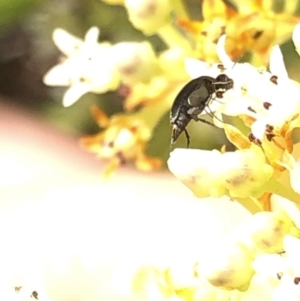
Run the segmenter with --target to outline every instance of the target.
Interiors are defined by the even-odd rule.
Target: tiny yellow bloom
[[[93,115],[100,127],[105,128],[101,133],[94,135],[81,138],[81,143],[83,147],[92,152],[96,153],[98,158],[109,162],[109,163],[105,170],[105,175],[108,176],[119,166],[126,163],[128,161],[134,161],[136,167],[143,171],[151,171],[161,167],[161,160],[157,158],[148,157],[145,153],[147,143],[151,137],[151,132],[143,123],[143,121],[135,117],[123,115],[116,115],[109,119],[98,107],[94,106],[92,110]]]
[[[203,21],[199,22],[180,19],[178,22],[186,29],[192,33],[195,39],[197,47],[196,53],[198,58],[207,61],[214,62],[217,60],[216,51],[216,44],[221,35],[226,34],[227,36],[226,50],[230,57],[235,61],[239,59],[246,52],[252,51],[256,55],[259,60],[260,64],[266,65],[268,63],[267,59],[272,46],[279,43],[282,43],[287,40],[292,31],[294,26],[300,21],[300,17],[295,17],[288,13],[277,13],[273,12],[269,1],[236,1],[236,7],[227,5],[222,0],[204,0],[202,3],[202,9]]]

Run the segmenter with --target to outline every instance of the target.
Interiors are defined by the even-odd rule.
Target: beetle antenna
[[[232,68],[233,69],[238,62],[243,58],[243,55],[241,55],[235,62]]]

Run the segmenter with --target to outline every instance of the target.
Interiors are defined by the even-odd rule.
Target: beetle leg
[[[204,123],[208,124],[215,127],[215,125],[211,122],[204,119],[199,118],[198,117],[196,121],[200,121]]]
[[[189,148],[190,142],[190,137],[187,130],[185,128],[184,130],[187,141],[187,148]]]

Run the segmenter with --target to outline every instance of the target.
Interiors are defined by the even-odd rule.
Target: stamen
[[[268,102],[264,102],[263,104],[264,108],[268,110],[272,104]]]
[[[248,138],[250,141],[251,142],[255,143],[256,145],[261,146],[262,144],[262,142],[257,138],[252,134],[254,133],[250,133],[248,136]]]
[[[218,64],[217,67],[221,72],[224,72],[226,69],[223,64]]]
[[[266,132],[270,133],[273,132],[274,128],[272,125],[267,124],[266,127]]]
[[[278,78],[276,75],[273,75],[270,79],[271,82],[277,85],[278,84],[278,80],[277,82]]]
[[[256,112],[253,108],[249,106],[247,109],[251,112],[256,113]]]
[[[269,133],[271,134],[266,134],[266,138],[269,140],[267,141],[270,141],[271,143],[272,139],[277,135],[273,134]]]
[[[35,291],[33,291],[32,294],[33,297],[38,300],[38,293]]]

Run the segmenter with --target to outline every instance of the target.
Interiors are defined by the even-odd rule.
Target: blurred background
[[[62,103],[62,98],[66,88],[48,87],[43,84],[42,77],[50,68],[56,64],[61,54],[54,44],[51,37],[54,29],[60,27],[81,38],[91,26],[98,26],[101,30],[101,41],[108,40],[114,43],[122,41],[140,41],[148,39],[158,52],[164,49],[164,43],[156,36],[146,37],[132,26],[128,20],[124,7],[116,5],[112,6],[98,0],[0,0],[0,105],[8,104],[30,112],[43,119],[56,129],[68,135],[79,137],[85,134],[93,134],[100,131],[90,113],[91,104],[97,104],[109,115],[123,111],[122,98],[116,91],[100,95],[90,93],[86,94],[70,108],[63,108]],[[205,149],[220,148],[226,141],[222,131],[204,124],[191,123],[188,128],[193,138],[193,147],[200,147]],[[169,147],[170,135],[169,115],[167,113],[156,128],[148,150],[149,155],[160,156],[166,159],[170,151]],[[300,80],[300,63],[291,40],[281,46],[286,64],[291,78]],[[201,0],[186,0],[185,4],[194,20],[201,20]],[[283,0],[274,1],[274,6],[279,12],[285,4]],[[178,142],[177,146],[185,146],[185,140],[183,136]],[[224,1],[230,5],[230,0]]]

